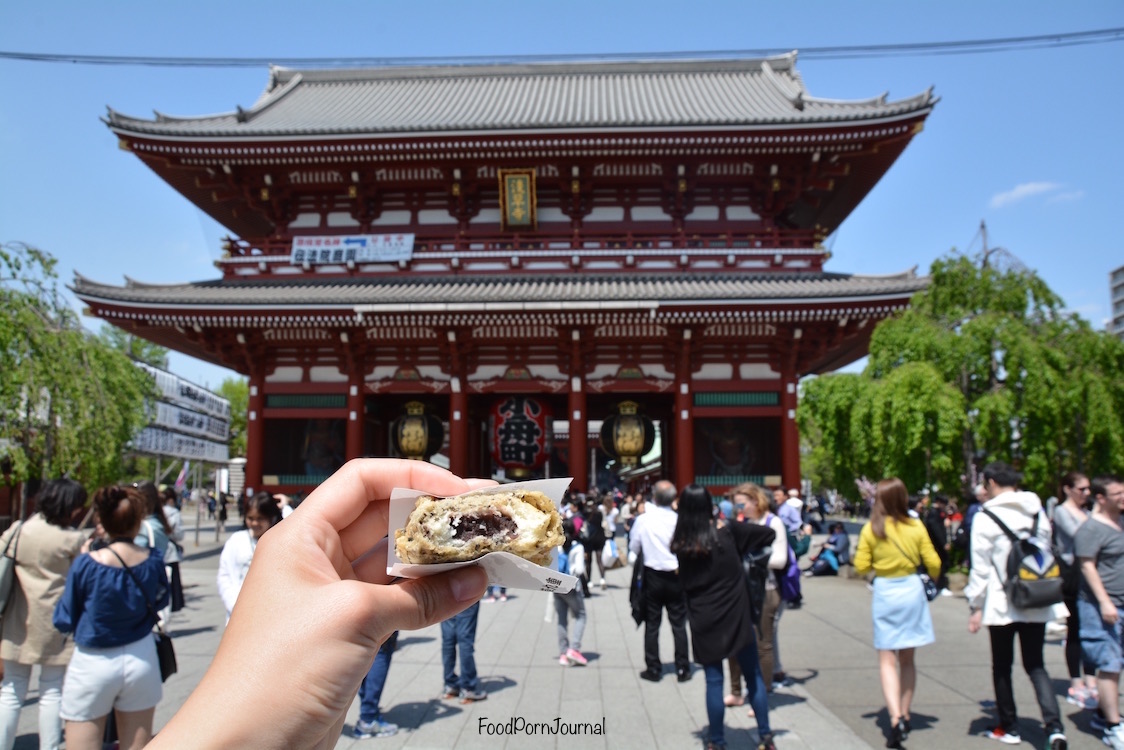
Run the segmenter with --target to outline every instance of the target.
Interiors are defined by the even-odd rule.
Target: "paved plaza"
[[[660,643],[666,674],[658,685],[643,681],[642,630],[631,621],[627,589],[631,571],[627,568],[608,572],[609,588],[587,599],[589,620],[582,646],[590,666],[564,668],[558,665],[555,624],[546,618],[549,594],[511,590],[508,602],[481,605],[475,658],[488,701],[469,705],[439,699],[442,679],[439,626],[401,634],[382,701],[384,718],[402,727],[395,737],[355,740],[348,736],[359,710],[353,703],[339,748],[684,748],[701,748],[706,725],[703,672],[697,666],[689,683],[677,683],[671,664],[671,635],[665,621]],[[878,679],[876,654],[871,645],[870,594],[864,581],[841,578],[805,578],[805,607],[784,614],[780,627],[783,665],[795,682],[771,696],[771,717],[779,749],[826,748],[845,750],[883,747],[886,719]],[[975,736],[994,721],[987,635],[968,635],[965,601],[958,597],[938,598],[931,606],[939,643],[918,651],[918,694],[913,713],[914,732],[906,748],[999,748],[1000,744]],[[202,677],[222,635],[224,615],[214,584],[220,548],[212,528],[203,527],[199,546],[188,528],[183,572],[188,606],[172,622],[180,671],[165,684],[165,698],[156,711],[156,729],[164,725]],[[604,723],[604,736],[490,735],[479,727],[485,723]],[[1016,664],[1015,684],[1025,746],[1042,747],[1044,742],[1029,681]],[[1087,713],[1061,702],[1071,748],[1103,748],[1098,735],[1090,732]],[[755,747],[755,724],[742,707],[726,710],[727,739],[731,749]],[[1048,638],[1047,667],[1061,695],[1067,685],[1060,639]],[[32,704],[22,713],[16,750],[37,748],[37,717]]]

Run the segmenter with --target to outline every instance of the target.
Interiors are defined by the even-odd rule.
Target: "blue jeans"
[[[379,704],[393,654],[396,649],[398,634],[396,630],[384,643],[380,648],[368,673],[361,683],[359,691],[360,703],[360,713],[359,718],[364,722],[369,724],[381,718]]]
[[[462,690],[474,691],[479,689],[479,685],[474,656],[474,646],[479,608],[479,601],[467,609],[441,623],[443,665],[445,686]],[[456,673],[457,650],[459,646],[461,676],[459,680]]]
[[[767,694],[758,659],[756,642],[752,641],[735,655],[747,682],[747,699],[753,709],[758,728],[759,735],[770,734]],[[706,683],[706,704],[708,719],[710,724],[708,741],[719,746],[725,746],[724,727],[723,721],[726,708],[723,701],[723,663],[719,662],[703,665]]]

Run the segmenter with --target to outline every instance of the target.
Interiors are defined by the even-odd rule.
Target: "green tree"
[[[1009,461],[1023,470],[1027,487],[1046,494],[1054,492],[1061,475],[1072,469],[1094,472],[1120,468],[1124,460],[1124,388],[1119,380],[1124,344],[1063,310],[1063,303],[1036,274],[1017,266],[998,267],[985,256],[980,263],[956,254],[933,263],[930,288],[915,296],[909,309],[879,324],[872,335],[868,365],[860,377],[866,388],[846,387],[844,396],[825,404],[819,393],[834,390],[817,382],[839,378],[831,375],[806,384],[801,423],[820,426],[827,452],[864,455],[836,471],[836,487],[849,494],[852,483],[842,475],[856,469],[877,477],[896,473],[912,488],[935,482],[948,491],[972,480],[977,466],[994,459]],[[842,413],[851,413],[851,432],[824,429],[824,423],[840,424]]]
[[[230,402],[231,415],[230,422],[231,437],[229,451],[231,457],[246,456],[246,435],[249,389],[247,380],[243,378],[225,378],[219,388],[217,393]]]
[[[855,404],[867,401],[867,392],[871,387],[870,380],[855,374],[841,373],[809,379],[802,383],[797,419],[802,441],[808,454],[812,457],[812,467],[818,472],[818,476],[808,475],[814,485],[839,488],[849,497],[856,498],[853,481],[861,472],[865,459],[856,452],[851,436],[853,431],[852,420]]]
[[[0,446],[12,463],[12,475],[17,481],[66,475],[92,486],[119,479],[123,449],[147,420],[145,402],[155,392],[151,380],[124,355],[83,330],[74,311],[63,301],[57,288],[56,260],[48,253],[21,243],[8,243],[0,246],[0,300],[4,313],[0,318]]]
[[[103,325],[98,334],[107,344],[111,348],[124,353],[132,359],[162,369],[168,369],[168,349],[138,337],[129,332],[115,326]]]

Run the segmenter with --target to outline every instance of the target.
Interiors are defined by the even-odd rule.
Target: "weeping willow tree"
[[[797,415],[802,431],[820,441],[812,451],[821,480],[855,497],[854,477],[899,475],[912,490],[931,485],[955,492],[974,479],[974,471],[988,461],[1005,460],[1022,469],[1026,488],[1053,495],[1062,474],[1073,469],[1092,474],[1124,469],[1124,344],[1107,332],[1094,331],[1086,321],[1064,311],[1062,300],[1034,273],[1015,264],[997,266],[987,255],[975,260],[955,254],[933,263],[930,286],[915,296],[909,309],[879,324],[873,332],[868,363],[862,374],[834,374],[806,381]]]
[[[56,261],[50,254],[19,242],[0,245],[0,378],[0,449],[15,482],[69,476],[91,487],[119,479],[124,448],[146,422],[146,400],[154,394],[154,386],[149,377],[107,341],[83,330],[75,312],[66,304],[57,287]]]

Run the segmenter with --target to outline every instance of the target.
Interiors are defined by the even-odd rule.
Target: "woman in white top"
[[[784,570],[788,562],[788,541],[784,523],[777,515],[770,512],[770,496],[764,489],[752,483],[742,483],[731,492],[731,499],[738,512],[743,513],[746,521],[767,526],[775,532],[768,564],[769,570]],[[777,586],[775,574],[766,577],[766,591],[757,641],[758,655],[763,678],[768,692],[772,692],[775,665],[779,663],[779,651],[777,647],[777,636],[783,605]],[[735,660],[730,660],[732,693],[724,698],[727,706],[742,705],[740,670]]]
[[[606,538],[611,539],[616,536],[617,526],[617,521],[619,517],[619,511],[613,501],[612,496],[606,496],[603,501],[602,505],[603,515],[603,526],[606,532]]]
[[[180,567],[182,556],[180,543],[185,537],[181,513],[176,504],[176,491],[170,487],[166,487],[162,492],[163,502],[162,511],[167,521],[168,531],[168,541],[165,553],[165,565],[170,587],[170,597],[169,612],[177,612],[184,608],[184,599]],[[168,621],[166,616],[163,621]]]
[[[266,531],[281,520],[281,511],[275,498],[267,492],[258,492],[246,504],[244,519],[247,528],[232,534],[225,544],[221,554],[217,579],[218,590],[226,611],[228,621],[249,569],[258,540]]]
[[[1077,602],[1080,579],[1080,567],[1074,553],[1074,537],[1077,530],[1089,518],[1090,480],[1079,472],[1070,472],[1063,477],[1061,484],[1064,501],[1056,506],[1053,513],[1054,540],[1067,567],[1063,602],[1069,611],[1065,649],[1065,655],[1071,683],[1066,698],[1069,703],[1090,709],[1097,708],[1098,696],[1095,674],[1087,674],[1082,680],[1083,663]]]

